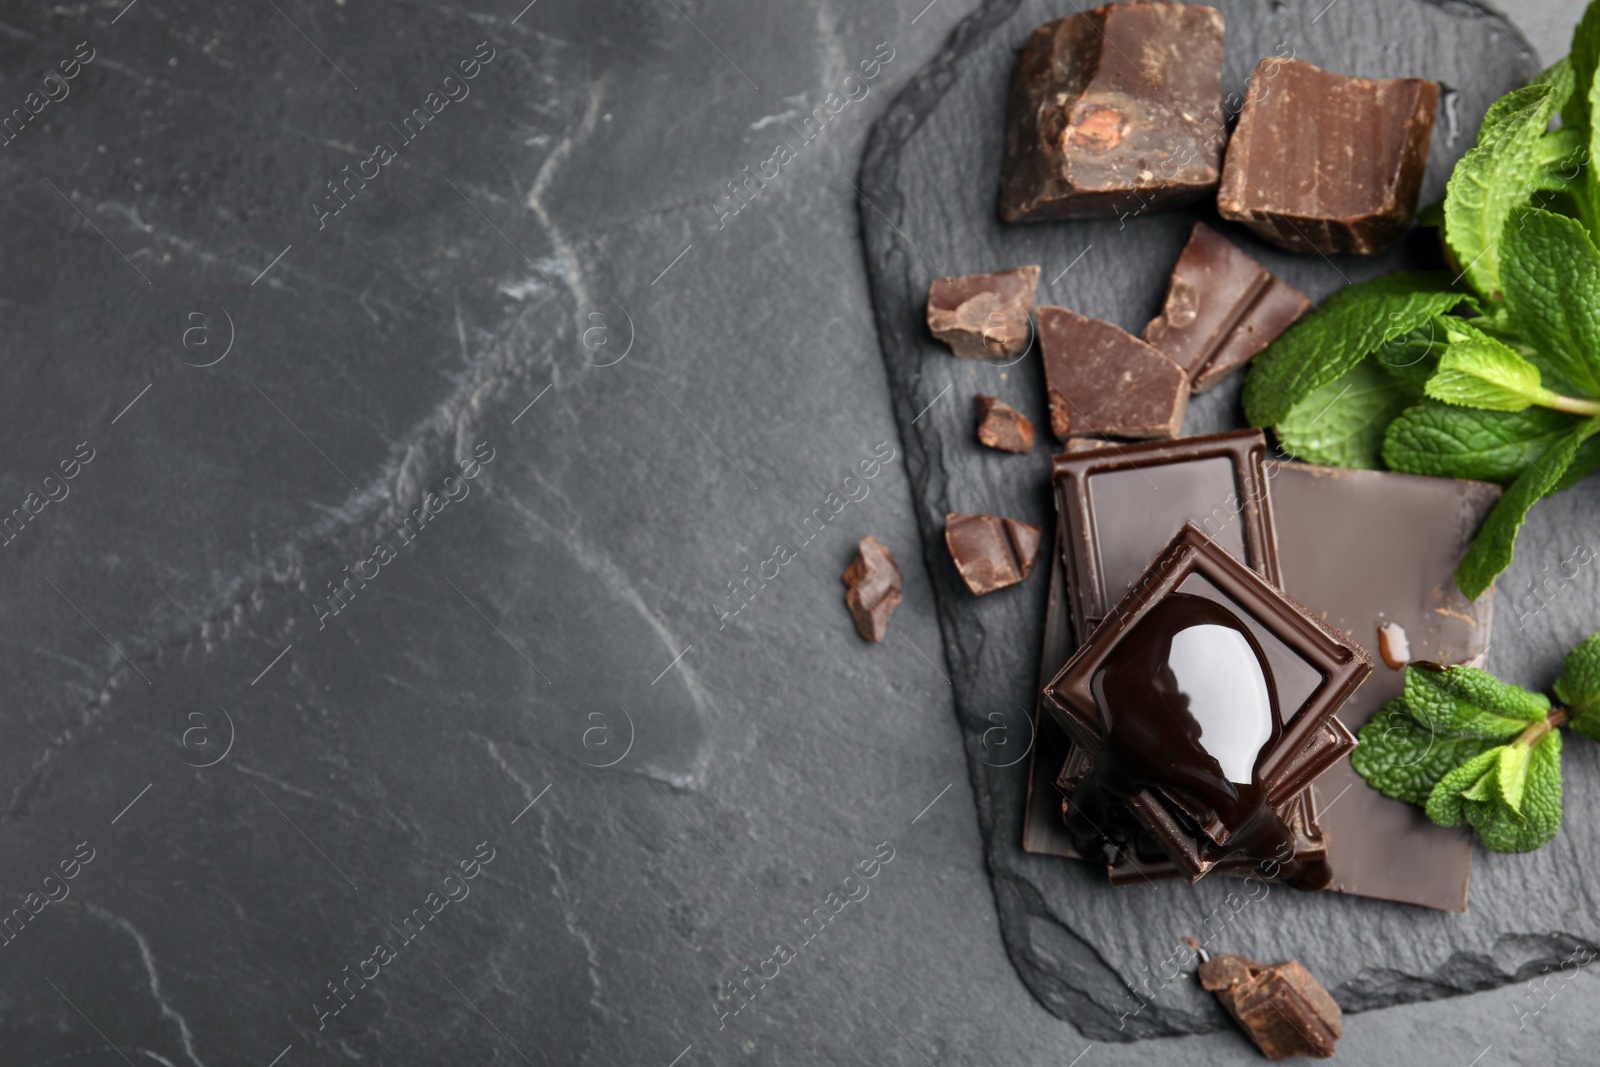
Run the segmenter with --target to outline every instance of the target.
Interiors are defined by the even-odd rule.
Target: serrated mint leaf
[[[1579,221],[1540,209],[1520,211],[1506,228],[1503,238],[1502,276],[1508,320],[1567,381],[1590,396],[1600,396],[1600,253]]]
[[[1591,635],[1571,650],[1566,657],[1563,671],[1554,684],[1554,693],[1569,712],[1569,723],[1573,729],[1593,739],[1600,740],[1600,632]]]
[[[1497,763],[1494,783],[1495,797],[1517,815],[1522,816],[1522,806],[1532,752],[1532,746],[1518,742],[1504,747]],[[1475,797],[1471,799],[1492,799]]]
[[[1369,361],[1363,361],[1339,378],[1313,391],[1285,415],[1275,427],[1276,436],[1286,452],[1303,461],[1346,467],[1377,469],[1382,466],[1381,450],[1386,426],[1421,395],[1418,387],[1387,374]]]
[[[1530,465],[1511,484],[1486,520],[1456,571],[1456,581],[1462,592],[1472,600],[1480,595],[1511,562],[1517,537],[1531,507],[1560,485],[1583,444],[1600,429],[1600,417],[1580,421],[1541,455],[1536,465]]]
[[[1440,734],[1411,716],[1402,699],[1392,700],[1359,731],[1359,744],[1350,756],[1353,767],[1370,785],[1389,797],[1421,806],[1445,773],[1500,742],[1488,739],[1448,737]]]
[[[1557,86],[1549,82],[1537,82],[1504,95],[1489,108],[1475,144],[1456,165],[1447,186],[1445,209],[1447,241],[1470,286],[1487,301],[1501,299],[1501,265],[1508,255],[1501,247],[1502,233],[1515,210],[1524,206],[1536,187],[1540,173],[1536,146],[1560,100]]]
[[[1576,417],[1544,408],[1531,408],[1519,413],[1485,412],[1453,407],[1427,398],[1401,413],[1387,428],[1382,452],[1385,463],[1391,470],[1444,477],[1467,478],[1503,483],[1511,482],[1582,421]]]
[[[1451,289],[1449,276],[1441,272],[1400,272],[1350,286],[1333,294],[1318,309],[1298,321],[1253,360],[1242,396],[1247,417],[1254,426],[1274,426],[1311,393],[1346,374],[1368,354],[1402,336],[1427,324],[1435,314],[1447,312],[1467,301],[1467,296]]]
[[[1369,355],[1369,360],[1397,379],[1418,386],[1423,385],[1437,367],[1439,356],[1447,346],[1447,339],[1443,331],[1436,323],[1447,316],[1436,316],[1425,325],[1396,338],[1381,346]]]
[[[1597,64],[1600,60],[1600,13],[1592,3],[1587,8],[1574,29],[1568,56],[1563,62],[1572,81],[1572,89],[1561,109],[1563,127],[1588,129],[1590,122],[1590,94]]]
[[[1441,826],[1456,826],[1467,822],[1468,792],[1480,793],[1483,779],[1492,776],[1500,754],[1506,746],[1501,745],[1486,750],[1442,777],[1426,800],[1425,811],[1430,820]]]
[[[1536,160],[1539,171],[1536,188],[1548,192],[1574,192],[1581,185],[1590,150],[1588,129],[1582,128],[1563,128],[1547,133],[1536,142]]]
[[[1452,405],[1497,411],[1518,412],[1536,404],[1545,404],[1554,394],[1543,388],[1538,368],[1507,345],[1488,337],[1449,344],[1440,357],[1438,369],[1425,385],[1425,392],[1429,397]]]
[[[1503,739],[1514,737],[1533,723],[1545,719],[1551,706],[1547,697],[1501,681],[1487,671],[1474,667],[1421,665],[1413,664],[1405,668],[1404,702],[1410,714],[1419,722],[1449,736]]]
[[[1562,492],[1574,486],[1585,477],[1600,468],[1600,434],[1586,440],[1580,447],[1568,469],[1552,490],[1551,494]]]
[[[1554,839],[1558,832],[1562,815],[1562,784],[1561,767],[1562,737],[1559,730],[1553,730],[1541,738],[1532,748],[1524,773],[1520,813],[1499,802],[1483,804],[1465,800],[1467,820],[1473,824],[1486,847],[1495,852],[1514,853],[1533,851]],[[1506,747],[1526,750],[1527,746],[1518,744]],[[1506,757],[1501,758],[1502,775]]]

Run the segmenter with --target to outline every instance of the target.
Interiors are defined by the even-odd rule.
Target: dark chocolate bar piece
[[[1299,962],[1293,960],[1269,966],[1242,956],[1222,955],[1204,961],[1197,972],[1203,987],[1213,992],[1270,1061],[1299,1056],[1331,1059],[1337,1039],[1342,1035],[1342,1011],[1325,989]]]
[[[892,613],[902,599],[902,575],[891,553],[874,537],[869,535],[860,539],[856,556],[841,578],[847,587],[846,602],[861,636],[870,641],[881,642],[886,639]]]
[[[1217,10],[1202,5],[1135,0],[1105,6],[1039,26],[1024,45],[1014,72],[1010,97],[1000,202],[1001,217],[1010,222],[1065,218],[1121,216],[1194,202],[1217,187],[1226,135],[1222,111],[1223,18]]]
[[[1190,237],[1172,272],[1163,312],[1146,326],[1142,338],[1184,369],[1189,376],[1193,393],[1203,393],[1216,385],[1274,340],[1308,309],[1311,302],[1295,288],[1268,272],[1262,265],[1203,222],[1196,222]]]
[[[1268,465],[1283,587],[1292,596],[1315,607],[1325,623],[1362,641],[1378,641],[1381,626],[1392,623],[1404,629],[1410,658],[1455,664],[1481,655],[1491,641],[1493,589],[1474,602],[1466,599],[1455,585],[1454,571],[1485,516],[1500,497],[1499,487],[1481,482],[1285,463]],[[1328,860],[1333,890],[1459,912],[1465,910],[1473,847],[1470,830],[1433,825],[1419,808],[1385,797],[1369,785],[1342,759],[1313,785],[1320,802],[1320,819],[1329,836]],[[1401,670],[1376,670],[1338,714],[1351,729],[1359,729],[1403,689]]]
[[[1031,573],[1042,536],[1041,528],[994,515],[948,514],[945,535],[948,549],[963,580],[973,594],[982,595],[1019,583]]]
[[[1073,451],[1053,457],[1053,473],[1075,632],[1081,641],[1139,577],[1187,522],[1193,522],[1237,558],[1275,584],[1278,579],[1271,507],[1265,474],[1267,441],[1260,429]]]
[[[1180,432],[1190,393],[1188,376],[1182,368],[1153,347],[1108,322],[1090,318],[1064,308],[1045,306],[1038,308],[1039,343],[1045,371],[1052,431],[1058,439],[1087,435],[1148,439],[1175,437]]]
[[[1189,522],[1044,691],[1046,706],[1071,738],[1086,747],[1093,768],[1073,794],[1073,808],[1088,824],[1103,819],[1114,798],[1123,799],[1185,872],[1197,879],[1226,857],[1293,858],[1293,836],[1273,802],[1273,789],[1283,789],[1291,767],[1372,667],[1362,647],[1332,632]],[[1184,801],[1170,809],[1158,803],[1157,792]]]
[[[1326,72],[1300,59],[1267,58],[1256,68],[1229,148],[1217,201],[1222,218],[1243,223],[1267,241],[1296,252],[1373,254],[1389,246],[1410,226],[1416,211],[1440,93],[1437,83],[1417,78],[1371,80]]]
[[[1030,322],[1040,270],[1036,264],[1005,271],[936,279],[930,287],[927,308],[927,323],[934,336],[948,344],[958,358],[1009,359],[1024,353],[1030,342]]]
[[[1034,428],[1031,420],[1009,405],[995,397],[981,394],[976,397],[977,435],[980,442],[990,448],[1015,453],[1026,453],[1032,449],[1034,441]]]

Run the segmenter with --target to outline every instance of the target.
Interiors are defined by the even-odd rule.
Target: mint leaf
[[[1467,820],[1475,826],[1483,843],[1492,851],[1507,853],[1529,852],[1543,846],[1557,835],[1562,815],[1562,784],[1560,760],[1563,742],[1559,730],[1552,730],[1531,747],[1519,743],[1508,746],[1498,766],[1499,790],[1504,794],[1508,777],[1518,774],[1521,779],[1520,810],[1503,801],[1479,803],[1469,799],[1465,801]],[[1515,754],[1528,752],[1524,759]],[[1519,770],[1508,770],[1515,763]]]
[[[1537,82],[1507,94],[1492,105],[1484,119],[1476,143],[1457,164],[1446,187],[1445,212],[1447,241],[1471,287],[1487,300],[1501,299],[1501,262],[1510,257],[1501,250],[1502,233],[1515,210],[1526,204],[1539,179],[1536,143],[1547,128],[1554,109],[1561,102],[1557,86],[1549,82]]]
[[[1473,600],[1480,595],[1510,563],[1518,534],[1532,506],[1560,485],[1583,444],[1600,429],[1600,418],[1590,418],[1578,423],[1552,445],[1511,484],[1486,520],[1456,571],[1456,581],[1462,592]]]
[[[1440,357],[1438,369],[1425,385],[1425,392],[1430,397],[1453,405],[1498,411],[1519,412],[1535,404],[1544,404],[1555,395],[1542,387],[1539,369],[1504,343],[1485,336],[1480,339],[1468,340],[1449,345]]]
[[[1590,438],[1582,444],[1572,462],[1553,490],[1552,494],[1561,492],[1572,487],[1589,474],[1600,468],[1600,435]]]
[[[1589,158],[1589,132],[1582,128],[1563,128],[1546,133],[1536,144],[1536,161],[1539,168],[1537,189],[1550,192],[1563,191],[1576,192],[1584,174],[1584,168]]]
[[[1449,341],[1442,328],[1436,324],[1446,316],[1435,316],[1427,324],[1389,341],[1370,354],[1369,360],[1394,377],[1417,386],[1423,385],[1437,367],[1439,357]]]
[[[1339,378],[1319,388],[1295,405],[1275,426],[1276,436],[1285,451],[1306,462],[1370,469],[1380,469],[1384,432],[1389,423],[1419,397],[1419,389],[1386,373],[1369,361],[1363,361]]]
[[[1571,650],[1566,657],[1563,671],[1554,684],[1554,693],[1569,712],[1569,726],[1592,739],[1600,740],[1600,632],[1591,635]]]
[[[1579,419],[1547,408],[1531,408],[1519,413],[1485,412],[1452,407],[1433,400],[1424,400],[1405,411],[1390,424],[1384,436],[1383,457],[1388,468],[1402,472],[1510,483],[1573,429]]]
[[[1551,706],[1547,697],[1501,681],[1487,671],[1474,667],[1421,665],[1413,664],[1405,668],[1404,702],[1412,718],[1442,734],[1460,737],[1506,739],[1516,736],[1532,723],[1545,719]]]
[[[1597,64],[1600,60],[1600,13],[1591,3],[1575,26],[1567,60],[1561,61],[1566,64],[1573,83],[1571,93],[1561,109],[1562,127],[1587,129],[1590,124],[1590,94]]]
[[[1426,801],[1425,812],[1430,820],[1441,826],[1455,826],[1468,822],[1466,805],[1469,793],[1480,797],[1487,792],[1486,779],[1492,778],[1501,753],[1509,746],[1501,745],[1487,750],[1446,774],[1437,784]]]
[[[1564,378],[1593,397],[1600,394],[1600,256],[1581,222],[1535,208],[1518,214],[1503,236],[1503,281],[1508,319]]]
[[[1389,797],[1422,806],[1441,778],[1451,770],[1498,743],[1488,739],[1451,737],[1440,734],[1411,716],[1403,699],[1395,698],[1359,731],[1359,744],[1350,756],[1353,767],[1370,785]]]
[[[1347,287],[1328,298],[1320,308],[1298,321],[1254,359],[1242,394],[1247,419],[1255,426],[1275,425],[1312,392],[1345,375],[1368,354],[1429,322],[1434,315],[1447,312],[1470,299],[1449,287],[1449,276],[1441,272],[1401,272]]]

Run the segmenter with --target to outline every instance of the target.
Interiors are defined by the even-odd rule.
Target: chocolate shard
[[[1299,1056],[1331,1059],[1342,1030],[1342,1011],[1321,984],[1296,960],[1268,966],[1241,956],[1221,955],[1202,962],[1197,973],[1203,987],[1214,994],[1270,1061]]]
[[[1000,201],[1001,217],[1007,221],[1120,216],[1195,202],[1217,187],[1226,135],[1222,109],[1223,18],[1217,10],[1202,5],[1135,0],[1110,4],[1040,26],[1028,39],[1018,59],[1011,88]]]
[[[1026,351],[1031,340],[1030,323],[1041,268],[1037,265],[1028,265],[1006,271],[936,279],[930,286],[927,308],[927,323],[934,336],[949,345],[958,358],[1010,359]]]
[[[1034,428],[1032,422],[1020,412],[996,397],[981,394],[976,397],[977,435],[980,442],[990,448],[1015,453],[1026,453],[1032,449],[1034,441]]]
[[[860,538],[856,556],[841,578],[847,587],[846,602],[861,636],[870,641],[883,642],[887,636],[891,615],[902,599],[902,575],[891,552],[872,535]]]
[[[1186,370],[1194,394],[1211,389],[1279,336],[1310,307],[1310,301],[1295,288],[1268,272],[1263,266],[1205,223],[1197,221],[1172,273],[1163,312],[1146,326],[1142,338]]]
[[[1042,536],[1041,528],[1006,518],[983,514],[948,514],[945,535],[948,548],[959,573],[972,594],[981,595],[1021,582],[1031,573]]]
[[[1437,83],[1417,78],[1371,80],[1326,72],[1300,59],[1267,58],[1256,68],[1229,149],[1218,196],[1218,209],[1223,218],[1243,223],[1265,240],[1295,252],[1372,254],[1384,250],[1408,228],[1415,215],[1440,93]]]
[[[1189,378],[1182,368],[1159,351],[1112,324],[1057,307],[1045,306],[1038,308],[1039,341],[1046,377],[1052,431],[1058,439],[1087,435],[1133,438],[1173,438],[1180,432],[1190,393]]]

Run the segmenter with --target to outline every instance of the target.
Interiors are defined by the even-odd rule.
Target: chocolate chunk
[[[976,398],[976,409],[978,421],[977,436],[981,443],[991,448],[1014,453],[1026,453],[1032,449],[1034,441],[1034,427],[1030,420],[1014,408],[995,397],[980,394]]]
[[[1379,649],[1381,658],[1390,669],[1401,670],[1410,660],[1409,644],[1403,627],[1393,622],[1385,622],[1379,629]]]
[[[1172,273],[1163,312],[1146,326],[1142,338],[1182,367],[1189,375],[1193,393],[1209,390],[1269,344],[1311,306],[1309,300],[1203,222],[1197,222]]]
[[[1029,265],[1006,271],[936,279],[930,287],[927,308],[927,323],[933,335],[950,346],[956,356],[963,358],[1006,359],[1018,356],[1027,349],[1031,340],[1030,323],[1040,271],[1038,265]]]
[[[1286,463],[1268,467],[1283,586],[1290,595],[1315,607],[1328,625],[1343,632],[1370,636],[1380,619],[1405,628],[1411,657],[1446,663],[1470,659],[1489,647],[1493,590],[1473,603],[1455,585],[1453,573],[1479,526],[1501,494],[1496,486],[1479,482]],[[1465,910],[1473,847],[1470,830],[1433,825],[1419,808],[1387,797],[1372,788],[1342,759],[1315,783],[1320,819],[1328,835],[1332,890],[1458,912]],[[1340,719],[1357,730],[1403,690],[1403,672],[1386,670],[1374,673],[1341,710]]]
[[[1182,368],[1153,347],[1113,325],[1060,307],[1044,306],[1038,309],[1039,340],[1048,390],[1051,425],[1056,438],[1064,440],[1072,436],[1093,435],[1131,438],[1173,438],[1180,432],[1190,392],[1188,377]]]
[[[1071,739],[1086,749],[1092,768],[1071,797],[1078,837],[1092,839],[1115,801],[1123,801],[1192,880],[1206,874],[1223,860],[1244,857],[1292,862],[1294,839],[1283,817],[1283,804],[1309,784],[1295,769],[1302,752],[1333,728],[1335,711],[1372,669],[1362,648],[1330,631],[1306,611],[1189,523],[1044,690],[1045,705]],[[1355,745],[1345,732],[1331,753],[1323,749],[1324,767]]]
[[[959,573],[973,594],[982,595],[1020,582],[1030,575],[1043,532],[1039,528],[1010,519],[989,515],[948,514],[945,535],[947,545]]]
[[[1371,80],[1330,73],[1299,59],[1267,58],[1256,69],[1227,154],[1217,205],[1223,218],[1243,223],[1264,239],[1294,252],[1371,254],[1385,249],[1408,228],[1415,214],[1439,98],[1439,85],[1421,78]]]
[[[1268,444],[1261,430],[1245,430],[1159,442],[1113,445],[1088,451],[1069,450],[1053,459],[1053,472],[1075,631],[1081,641],[1144,572],[1178,532],[1191,521],[1242,562],[1275,583],[1278,577],[1265,465]]]
[[[1012,79],[999,212],[1006,221],[1119,216],[1195,202],[1217,187],[1226,135],[1221,104],[1224,19],[1215,9],[1199,5],[1136,0],[1101,7],[1039,26],[1024,45]]]
[[[1197,971],[1203,988],[1213,992],[1270,1061],[1298,1056],[1332,1058],[1337,1039],[1342,1035],[1342,1011],[1320,983],[1296,960],[1268,966],[1241,956],[1221,955],[1204,961]]]
[[[902,600],[902,575],[891,552],[874,537],[869,535],[860,539],[856,556],[841,578],[847,587],[846,602],[861,636],[870,641],[881,642],[886,639],[892,613]]]

